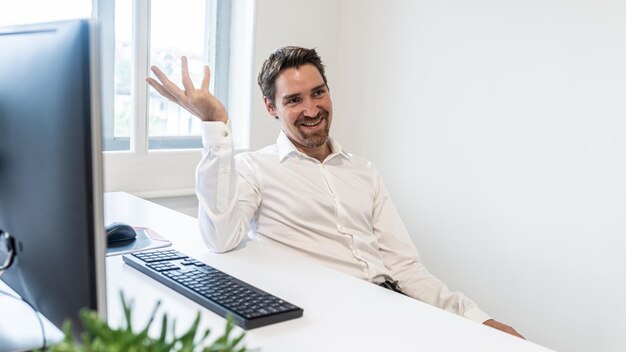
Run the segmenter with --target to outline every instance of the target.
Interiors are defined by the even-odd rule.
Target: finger
[[[167,99],[172,101],[177,102],[177,100],[171,93],[155,80],[151,77],[147,77],[145,80],[149,85],[153,87],[156,91]]]
[[[152,66],[151,69],[154,74],[161,83],[163,88],[168,91],[169,91],[170,95],[174,96],[176,100],[182,101],[185,97],[185,93],[174,83],[168,79],[166,75],[156,66]]]
[[[513,335],[525,340],[526,340],[526,338],[515,330],[513,330]]]
[[[194,90],[195,89],[193,85],[193,83],[189,75],[188,64],[186,56],[182,56],[181,59],[181,74],[183,86],[186,92],[190,92]]]
[[[162,84],[165,84],[167,82],[173,83],[167,77],[157,66],[151,66],[151,70],[157,78]]]
[[[203,79],[201,85],[201,90],[204,91],[208,91],[210,82],[210,70],[208,66],[206,64],[204,67],[204,74]]]

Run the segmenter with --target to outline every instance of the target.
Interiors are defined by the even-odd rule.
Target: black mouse
[[[119,222],[115,222],[106,226],[105,230],[107,242],[108,245],[122,245],[135,240],[137,235],[133,227],[127,224]]]

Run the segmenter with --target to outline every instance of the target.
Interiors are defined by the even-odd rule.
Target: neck
[[[328,139],[323,145],[316,147],[308,147],[300,145],[294,143],[297,150],[301,152],[310,157],[322,162],[326,159],[327,156],[331,154],[331,148]]]

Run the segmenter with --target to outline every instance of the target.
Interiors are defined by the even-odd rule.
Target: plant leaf
[[[200,345],[204,343],[211,333],[210,329],[203,330],[202,334],[198,334],[201,316],[199,311],[191,325],[181,336],[176,336],[176,319],[170,319],[165,312],[161,318],[160,334],[158,339],[154,339],[149,336],[149,331],[161,305],[160,301],[156,304],[145,327],[140,332],[133,332],[132,320],[133,302],[127,301],[125,295],[120,291],[125,320],[125,325],[117,329],[109,326],[95,311],[82,310],[79,314],[83,327],[80,344],[74,340],[71,321],[66,321],[63,327],[65,336],[62,343],[52,347],[48,352],[192,352],[199,349]],[[209,352],[247,352],[245,345],[237,347],[243,343],[245,331],[231,339],[234,325],[232,316],[227,316],[224,333],[211,344],[205,347],[202,351]]]

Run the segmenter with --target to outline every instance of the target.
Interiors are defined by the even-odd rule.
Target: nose
[[[316,117],[318,114],[320,110],[316,103],[313,99],[307,99],[304,101],[303,108],[303,114],[308,117]]]

